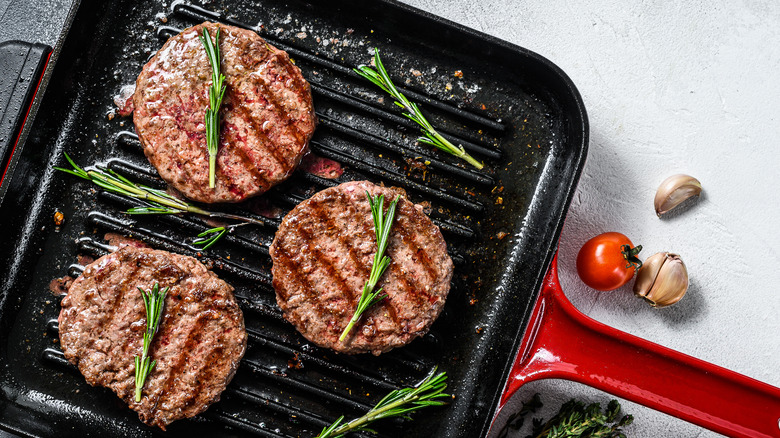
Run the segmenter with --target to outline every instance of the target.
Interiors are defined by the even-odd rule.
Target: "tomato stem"
[[[626,244],[621,246],[621,251],[623,255],[627,262],[626,269],[633,267],[638,270],[642,266],[642,262],[637,256],[642,249],[642,245],[638,245],[632,249],[630,245]]]

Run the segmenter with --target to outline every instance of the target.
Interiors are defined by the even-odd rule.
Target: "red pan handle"
[[[556,255],[552,262],[501,399],[499,411],[523,383],[544,378],[560,378],[580,382],[677,417],[725,435],[736,437],[780,437],[780,389],[740,374],[658,345],[599,323],[576,310],[563,293],[558,280]]]

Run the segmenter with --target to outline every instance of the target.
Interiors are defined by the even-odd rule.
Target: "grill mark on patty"
[[[194,181],[195,179],[191,170],[192,167],[189,160],[184,160],[181,156],[179,148],[169,147],[159,147],[154,149],[154,155],[160,154],[162,149],[163,152],[175,166],[176,168],[181,170],[185,174],[181,178],[187,181]],[[181,138],[183,134],[189,133],[183,126],[178,115],[170,118],[179,132],[178,138]],[[184,103],[180,95],[176,94],[179,104],[178,108],[184,107]],[[141,132],[138,132],[139,138],[144,144],[148,144]],[[153,117],[161,118],[159,111],[155,111],[155,115]],[[175,107],[174,105],[170,105],[171,107]],[[160,161],[159,159],[154,161]]]
[[[246,105],[235,105],[231,108],[236,112],[240,112],[242,120],[249,123],[252,129],[248,134],[253,132],[259,137],[267,141],[257,143],[261,150],[267,152],[274,161],[288,174],[295,165],[296,158],[296,154],[281,154],[279,150],[273,145],[280,143],[276,140],[271,139],[255,118],[251,116],[250,111]],[[263,79],[260,75],[255,75],[262,83],[260,84],[265,92],[262,96],[271,107],[262,112],[272,112],[275,117],[273,120],[279,121],[286,120],[288,124],[284,125],[275,122],[275,126],[283,126],[288,127],[291,125],[297,129],[295,121],[288,112],[286,112],[276,100],[271,100],[273,96],[270,92]],[[247,100],[244,93],[237,90],[233,90],[234,95],[242,97],[241,102],[245,102]],[[299,141],[306,140],[300,134],[294,137]]]
[[[310,94],[310,85],[302,75],[299,68],[293,64],[289,60],[289,55],[285,56],[282,55],[283,51],[282,53],[277,53],[277,61],[281,57],[283,62],[280,64],[284,66],[289,78],[290,76],[295,82],[295,86],[307,91]],[[300,118],[305,120],[307,118],[304,113]]]
[[[353,302],[353,298],[352,294],[347,295],[350,288],[346,281],[334,267],[331,259],[321,252],[317,247],[317,245],[311,245],[311,250],[313,254],[313,259],[317,261],[319,265],[321,265],[327,273],[328,277],[338,284],[340,295],[346,298],[351,303]],[[308,241],[315,242],[315,240],[307,228],[302,226],[299,231],[303,240]]]
[[[362,279],[369,280],[371,269],[362,262],[359,254],[357,253],[356,248],[347,241],[347,236],[342,233],[336,233],[336,244],[340,247],[339,250],[346,250],[353,265],[351,271],[358,272]],[[333,222],[330,215],[324,213],[323,208],[320,203],[312,203],[310,206],[312,216],[317,219],[316,223],[324,224],[326,230],[339,228]],[[369,230],[365,221],[363,221],[363,226],[360,231],[363,236],[356,236],[356,239],[365,238],[365,236],[373,237],[373,233]],[[354,217],[358,217],[358,213],[350,206],[350,215]],[[347,202],[343,193],[339,193],[339,202]],[[357,305],[357,300],[350,300],[350,305]]]
[[[204,386],[204,382],[210,382],[215,369],[211,366],[212,360],[203,360],[200,367],[195,370],[190,370],[190,375],[195,376],[199,376],[194,379],[196,384],[188,395],[183,404],[184,408],[190,407],[197,398],[200,388]],[[217,323],[217,330],[220,322],[215,319],[215,312],[212,310],[207,310],[199,315],[197,320],[199,323],[204,319],[208,318],[206,322],[199,325],[198,333],[203,333],[207,332],[207,328],[213,330],[213,325]],[[217,342],[209,346],[212,348],[202,352],[202,356],[213,358],[216,353],[223,350],[222,343],[222,337],[220,336]],[[205,370],[206,373],[202,375],[201,372]],[[208,322],[214,322],[211,324]]]
[[[215,187],[213,188],[208,187],[208,183],[204,181],[204,186],[207,187],[206,190],[218,191],[221,187],[231,193],[234,193],[243,198],[245,191],[237,182],[238,178],[242,175],[232,172],[221,172],[220,169],[226,166],[221,165],[219,161],[229,161],[231,156],[235,157],[238,155],[236,154],[225,153],[235,149],[231,145],[227,152],[224,147],[218,148],[215,169]],[[225,124],[223,123],[220,130],[219,144],[222,144],[221,140],[223,139],[222,132],[225,128]],[[206,163],[208,163],[208,152],[206,155]]]
[[[101,326],[106,327],[112,327],[117,314],[117,310],[124,299],[125,293],[121,292],[111,294],[114,300],[111,304],[108,311],[102,313],[100,320],[91,325],[87,332],[92,332]],[[92,350],[99,337],[94,335],[85,346],[85,349]],[[132,275],[129,276],[130,278],[137,273],[140,267],[138,263],[133,263],[133,268]],[[96,291],[102,298],[102,294],[100,294],[97,282],[96,281],[95,286]],[[115,261],[122,262],[122,260],[117,257],[112,260],[112,264]],[[107,356],[110,352],[106,352]]]
[[[299,142],[307,138],[295,122],[300,122],[300,119],[292,119],[290,112],[286,111],[281,103],[280,97],[272,90],[266,76],[262,75],[254,75],[258,80],[258,85],[264,91],[263,96],[267,101],[271,107],[271,110],[278,116],[276,120],[279,121],[286,120],[287,124],[283,125],[288,132],[292,128],[293,137]],[[300,101],[296,99],[296,103],[297,105]]]
[[[408,227],[401,226],[397,227],[398,234],[401,238],[405,246],[408,247],[412,254],[417,256],[419,261],[423,267],[430,280],[435,280],[437,277],[437,272],[429,255],[425,247],[418,245],[417,241],[410,231],[410,229],[417,229],[416,224],[412,224]]]
[[[265,177],[264,173],[258,168],[241,145],[246,145],[246,142],[235,140],[231,141],[226,138],[227,149],[223,146],[227,153],[231,153],[240,160],[247,170],[249,174],[257,179],[250,178],[249,183],[251,185],[265,187],[269,186],[268,181]]]
[[[153,405],[148,411],[152,416],[158,407],[165,399],[167,395],[175,395],[176,391],[171,390],[177,382],[170,383],[174,376],[180,377],[182,368],[186,365],[185,360],[188,356],[184,354],[178,355],[176,363],[170,368],[163,384],[156,387],[158,390],[157,396]],[[200,342],[201,337],[203,333],[201,329],[203,327],[202,320],[204,316],[204,312],[200,312],[197,317],[194,324],[190,325],[191,329],[188,332],[182,351],[191,351],[196,344]],[[203,385],[199,385],[194,388],[199,389]],[[200,391],[192,391],[196,394]]]
[[[317,299],[317,295],[311,287],[311,283],[308,279],[308,275],[306,275],[308,281],[299,281],[300,276],[305,275],[298,262],[292,258],[283,246],[279,245],[274,247],[278,255],[274,260],[274,263],[278,262],[282,265],[284,270],[290,274],[287,280],[292,280],[300,286],[299,290],[303,290],[306,295],[307,301],[312,303],[315,305],[314,309],[318,318],[322,318],[325,314],[324,303]],[[291,269],[290,265],[294,265]]]
[[[248,122],[252,129],[247,131],[247,135],[255,134],[256,136],[266,140],[265,142],[259,142],[253,143],[259,146],[261,155],[264,151],[277,163],[285,170],[285,173],[289,172],[290,167],[283,155],[280,156],[279,151],[271,145],[275,144],[262,129],[251,115],[248,109],[244,104],[233,108],[235,111],[240,113],[244,121]],[[253,163],[252,166],[255,170],[254,174],[262,177],[263,181],[270,185],[270,181],[264,172],[260,171]],[[248,147],[249,142],[244,142],[244,146]],[[241,152],[246,155],[243,149]]]
[[[396,278],[401,279],[407,285],[408,291],[408,296],[412,296],[418,305],[424,302],[431,302],[432,295],[422,286],[426,283],[423,278],[411,278],[405,273],[401,271],[400,265],[394,264],[388,268],[394,272]],[[403,227],[398,227],[398,234],[409,252],[413,256],[419,254],[422,249],[411,239],[407,230]],[[437,281],[437,277],[435,273],[431,273],[432,266],[429,258],[425,258],[428,264],[420,260],[420,257],[417,257],[417,261],[422,265],[431,282]]]

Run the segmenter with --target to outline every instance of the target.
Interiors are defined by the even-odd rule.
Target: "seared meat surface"
[[[322,191],[297,206],[285,216],[270,249],[273,265],[273,280],[277,301],[287,319],[312,343],[348,354],[371,352],[377,355],[403,345],[426,333],[441,311],[450,288],[453,266],[440,231],[423,212],[422,208],[410,203],[401,189],[381,187],[365,181],[345,183]],[[392,261],[377,286],[389,297],[367,311],[342,344],[338,339],[353,314],[365,282],[369,277],[372,261],[377,248],[371,211],[366,192],[372,195],[385,194],[385,209],[397,194],[401,196],[386,253]]]
[[[134,98],[134,123],[146,156],[164,180],[189,198],[201,202],[237,202],[263,193],[276,184],[286,179],[300,162],[315,128],[315,121],[310,86],[285,52],[275,48],[254,32],[230,26],[205,23],[187,29],[168,40],[144,67],[137,80]],[[226,78],[226,92],[221,108],[221,128],[216,169],[216,188],[208,188],[208,159],[204,114],[209,105],[208,90],[212,83],[211,68],[204,48],[199,38],[205,26],[214,40],[218,26],[220,30],[219,46],[222,58],[221,69]]]
[[[247,338],[242,314],[232,293],[232,287],[194,258],[153,249],[125,246],[117,251],[102,257],[87,266],[81,276],[75,280],[63,300],[59,320],[60,341],[66,358],[78,367],[90,385],[109,387],[135,411],[143,422],[163,429],[173,421],[197,415],[219,399],[221,393],[232,378],[245,351]],[[169,286],[159,330],[152,341],[149,355],[158,362],[147,378],[141,401],[135,402],[135,370],[134,357],[141,355],[146,324],[146,314],[140,288],[149,291],[156,282],[161,289]]]

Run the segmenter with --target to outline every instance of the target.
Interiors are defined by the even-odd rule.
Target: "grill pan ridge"
[[[185,436],[189,434],[276,437],[313,436],[340,415],[358,416],[391,390],[419,382],[437,366],[450,376],[451,405],[418,413],[414,421],[389,421],[375,425],[381,436],[473,437],[486,435],[535,298],[554,250],[587,151],[588,121],[578,92],[562,71],[536,54],[396,2],[284,2],[213,1],[206,4],[82,0],[71,12],[68,27],[50,61],[34,106],[38,113],[26,128],[26,138],[0,210],[4,256],[0,272],[0,427],[27,436]],[[130,117],[107,117],[115,108],[112,101],[123,85],[132,83],[146,60],[176,31],[207,20],[254,29],[275,46],[288,51],[312,87],[319,124],[310,148],[315,155],[341,162],[345,173],[336,181],[302,171],[258,200],[221,208],[266,220],[266,227],[243,227],[205,253],[190,245],[191,237],[211,226],[197,217],[127,216],[122,212],[131,205],[122,198],[96,190],[86,182],[52,170],[53,165],[65,165],[63,151],[83,166],[99,162],[128,177],[157,187],[163,183],[144,158]],[[86,261],[111,251],[106,232],[138,239],[153,247],[198,257],[233,286],[245,315],[249,337],[247,354],[221,401],[196,418],[173,423],[166,432],[148,428],[107,389],[90,387],[64,358],[57,342],[59,299],[48,290],[52,278],[79,275]],[[310,345],[281,317],[271,284],[268,248],[279,218],[265,219],[255,213],[272,207],[284,213],[320,189],[359,178],[406,189],[412,202],[423,203],[445,236],[455,267],[453,286],[443,312],[428,335],[380,357],[339,355]],[[390,100],[352,72],[350,67],[370,61],[372,47],[379,47],[391,76],[443,132],[456,139],[487,166],[476,172],[453,158],[413,142],[420,132],[397,112]],[[51,219],[56,210],[64,213],[67,221],[57,228]]]

